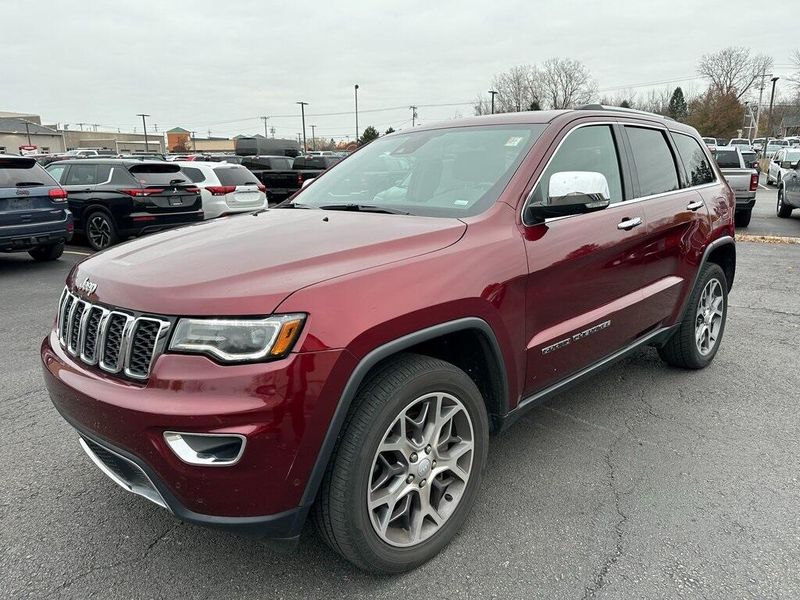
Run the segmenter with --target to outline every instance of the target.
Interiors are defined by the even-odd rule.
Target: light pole
[[[312,124],[310,126],[312,129],[312,149],[316,151],[315,132],[316,125]]]
[[[265,138],[268,137],[267,119],[268,121],[269,117],[267,116],[261,116],[260,118],[263,122],[264,124]]]
[[[191,131],[190,133],[192,137],[191,138],[192,142],[193,152],[196,152],[196,143],[195,139],[196,137],[196,133],[195,131]]]
[[[143,127],[145,142],[145,148],[146,152],[149,152],[149,146],[146,128],[146,117],[150,116],[151,115],[147,114],[140,113],[136,115],[142,117]]]
[[[772,86],[768,116],[767,132],[765,138],[764,151],[766,154],[766,147],[771,131],[772,114],[773,108],[775,91],[776,83],[779,78],[778,76],[773,76],[771,80],[772,82]]]
[[[498,93],[497,91],[493,90],[489,90],[488,92],[491,96],[491,114],[495,114],[495,97]]]
[[[306,131],[305,126],[304,107],[309,103],[301,101],[295,102],[301,106],[302,131],[302,136],[303,150],[304,154],[307,150],[306,145]]]
[[[408,108],[412,111],[412,128],[414,127],[416,122],[417,116],[417,110],[418,106],[413,105]]]
[[[355,123],[356,143],[358,142],[359,136],[358,112],[358,95],[359,85],[355,83],[354,88],[355,110]]]

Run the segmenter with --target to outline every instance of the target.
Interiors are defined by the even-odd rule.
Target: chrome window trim
[[[151,317],[137,317],[134,322],[129,333],[129,338],[124,361],[124,372],[126,376],[135,379],[143,380],[148,378],[156,357],[162,352],[166,343],[167,334],[170,326],[170,322]],[[130,370],[130,361],[133,348],[133,341],[137,326],[142,322],[152,322],[157,323],[159,327],[148,364],[148,368],[145,374],[141,374],[135,373]]]

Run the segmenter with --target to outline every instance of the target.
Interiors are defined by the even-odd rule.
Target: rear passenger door
[[[709,231],[708,211],[702,191],[709,192],[708,186],[713,184],[715,177],[706,152],[692,136],[676,132],[672,135],[663,127],[639,124],[624,124],[623,129],[631,162],[635,199],[642,205],[647,221],[647,248],[643,259],[646,266],[643,309],[649,327],[654,329],[672,324],[697,271],[698,253],[702,253]]]

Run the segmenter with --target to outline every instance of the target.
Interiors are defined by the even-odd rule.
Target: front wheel
[[[707,263],[701,271],[682,320],[671,337],[658,351],[662,359],[670,365],[691,369],[702,369],[711,362],[716,354],[720,345],[725,327],[727,312],[728,286],[725,275],[720,266],[714,263]]]
[[[394,574],[415,568],[436,555],[456,534],[469,513],[481,481],[488,448],[488,418],[481,394],[467,374],[450,363],[417,354],[404,354],[388,360],[376,369],[360,388],[337,448],[326,473],[315,508],[315,522],[329,546],[357,566],[373,573]]]
[[[782,188],[778,190],[777,197],[777,203],[776,212],[778,217],[782,218],[786,218],[790,217],[793,209],[790,205],[786,204],[784,200],[784,191]]]

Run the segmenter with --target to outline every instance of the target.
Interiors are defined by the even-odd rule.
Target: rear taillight
[[[298,173],[297,176],[297,185],[298,187],[302,187],[304,179],[302,173]]]
[[[233,193],[237,186],[207,186],[206,189],[214,196],[220,196],[225,195],[229,193]]]
[[[66,201],[68,195],[65,189],[58,187],[60,188],[54,188],[50,189],[48,193],[51,200],[60,201]]]
[[[184,191],[191,193],[196,193],[194,194],[200,193],[200,189],[198,187],[194,186],[189,186],[183,189],[186,190]]]
[[[757,173],[753,173],[752,175],[751,173],[750,186],[750,191],[756,191],[758,186],[759,179],[759,175]]]
[[[145,197],[158,194],[163,193],[164,189],[162,188],[134,188],[130,189],[121,189],[120,192],[128,195],[132,197]]]
[[[263,184],[258,182],[257,187],[260,192],[266,192],[266,186]]]

